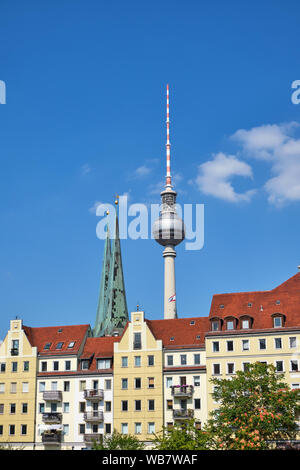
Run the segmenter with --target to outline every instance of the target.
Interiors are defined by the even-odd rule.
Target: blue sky
[[[178,313],[180,317],[208,315],[213,293],[271,289],[294,274],[300,261],[299,239],[300,179],[300,106],[291,102],[291,83],[299,78],[299,2],[295,1],[144,1],[60,0],[44,1],[2,0],[0,7],[1,26],[0,79],[6,83],[6,105],[0,105],[0,247],[0,339],[5,335],[11,319],[18,315],[26,325],[37,326],[86,323],[93,325],[96,313],[104,241],[96,237],[97,217],[93,209],[98,201],[112,203],[116,194],[129,194],[129,202],[158,202],[160,184],[165,173],[165,84],[170,83],[172,166],[179,203],[205,204],[205,244],[201,251],[186,251],[182,245],[177,249],[176,270]],[[161,247],[152,240],[124,240],[121,245],[129,311],[141,304],[148,318],[163,318],[163,261]]]

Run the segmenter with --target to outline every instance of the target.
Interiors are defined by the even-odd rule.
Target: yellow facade
[[[0,443],[6,443],[23,448],[33,448],[35,431],[34,427],[35,419],[36,368],[37,366],[37,348],[31,346],[22,327],[22,321],[17,319],[10,322],[10,329],[0,347],[0,362],[1,366],[0,379]]]
[[[300,388],[300,357],[298,353],[300,342],[300,331],[296,329],[282,330],[280,331],[275,329],[272,332],[256,331],[244,333],[214,334],[210,333],[206,338],[206,343],[207,387],[207,401],[208,413],[218,406],[212,399],[213,386],[210,381],[211,378],[229,378],[234,375],[237,370],[244,370],[247,364],[257,362],[263,362],[274,365],[279,373],[284,373],[284,381],[292,388]]]
[[[162,341],[155,339],[144,318],[144,312],[139,311],[132,313],[131,321],[128,325],[120,342],[114,344],[114,428],[119,432],[134,435],[146,443],[150,443],[154,433],[161,431],[163,426],[163,358]]]

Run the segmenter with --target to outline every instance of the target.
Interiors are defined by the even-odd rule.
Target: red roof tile
[[[77,354],[84,340],[90,329],[90,325],[70,325],[68,326],[42,327],[31,328],[33,327],[22,326],[25,332],[31,345],[37,347],[38,351],[38,354],[43,355]],[[68,346],[71,342],[75,342],[74,347],[69,349]],[[51,343],[50,348],[45,350],[44,348],[47,343]],[[58,343],[63,343],[61,349],[56,349]]]
[[[173,348],[190,348],[203,347],[205,342],[205,333],[210,330],[210,323],[208,317],[193,317],[191,318],[170,319],[158,320],[145,320],[156,339],[161,339],[163,343],[163,347],[171,349]],[[200,335],[200,339],[196,338]]]
[[[106,337],[87,338],[82,354],[79,359],[91,359],[91,363],[88,371],[93,371],[97,370],[97,358],[113,358],[114,344],[115,342],[119,342],[121,338],[120,336],[104,336]]]

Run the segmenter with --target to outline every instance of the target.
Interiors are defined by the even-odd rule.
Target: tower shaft
[[[173,246],[170,245],[165,248],[163,252],[164,262],[164,319],[172,319],[177,318],[176,297],[175,272],[175,262],[176,252]]]

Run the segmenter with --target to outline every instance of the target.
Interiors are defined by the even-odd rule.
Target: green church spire
[[[107,335],[111,335],[117,332],[121,334],[128,320],[128,314],[125,289],[119,234],[119,227],[117,211],[116,210],[115,225],[115,235],[113,240],[111,250],[109,232],[107,232],[107,236],[105,244],[101,283],[98,307],[95,326],[92,334],[97,337]]]

